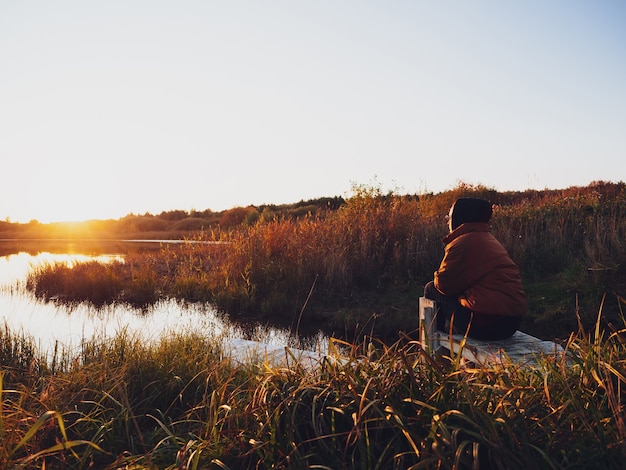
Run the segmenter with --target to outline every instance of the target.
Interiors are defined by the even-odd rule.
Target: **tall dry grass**
[[[446,468],[622,468],[626,452],[626,426],[624,419],[626,375],[626,324],[611,332],[601,330],[599,320],[590,332],[582,328],[565,343],[567,354],[559,357],[541,356],[534,368],[512,364],[465,368],[457,356],[444,363],[436,362],[407,336],[390,346],[370,340],[358,345],[345,344],[340,355],[334,355],[314,370],[296,366],[289,368],[252,363],[236,366],[222,358],[218,342],[183,332],[147,345],[123,332],[111,340],[87,340],[78,353],[65,352],[64,365],[53,372],[43,367],[29,367],[30,356],[9,358],[17,374],[0,373],[0,468],[226,468],[233,469],[358,468],[369,469]],[[23,340],[7,331],[1,339],[6,351],[21,351],[10,343]]]
[[[570,194],[559,197],[554,196],[528,199],[524,199],[514,205],[498,206],[493,222],[494,233],[508,248],[527,277],[544,276],[561,272],[574,264],[579,263],[589,269],[616,269],[626,254],[626,221],[626,192],[622,187],[622,193],[614,194],[612,199],[592,187],[583,192]]]
[[[521,269],[528,292],[532,312],[524,326],[531,333],[548,337],[566,336],[577,327],[574,312],[578,298],[586,326],[594,322],[594,309],[606,292],[611,296],[606,308],[608,318],[615,321],[619,305],[617,294],[624,296],[626,284],[626,185],[597,183],[585,188],[571,188],[565,191],[499,193],[481,186],[460,185],[451,191],[437,195],[403,196],[384,194],[377,188],[355,187],[352,195],[340,209],[322,218],[313,217],[297,220],[275,220],[255,225],[229,235],[230,249],[227,258],[208,268],[208,279],[222,279],[224,284],[210,287],[219,303],[227,310],[232,308],[271,315],[299,316],[306,304],[306,313],[343,312],[357,311],[354,323],[364,324],[369,316],[381,313],[392,318],[386,325],[400,325],[399,329],[410,330],[411,323],[403,320],[414,316],[414,302],[440,262],[443,251],[441,240],[447,229],[444,217],[453,201],[462,196],[486,197],[493,201],[496,207],[492,223],[492,231],[508,250]],[[348,315],[340,315],[345,325],[349,320]]]
[[[327,299],[348,300],[359,292],[375,289],[395,282],[408,283],[434,263],[440,253],[440,228],[424,222],[419,209],[419,202],[416,198],[385,195],[372,188],[357,188],[353,197],[337,211],[323,218],[313,217],[296,220],[290,219],[279,219],[257,224],[243,231],[236,232],[228,240],[231,245],[228,283],[238,283],[257,297],[277,294],[282,291],[288,294],[284,302],[294,311],[301,306],[312,285]],[[271,306],[273,299],[267,298]]]

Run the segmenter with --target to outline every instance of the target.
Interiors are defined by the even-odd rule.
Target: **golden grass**
[[[218,341],[182,332],[148,345],[122,331],[113,340],[87,340],[76,356],[64,351],[54,373],[25,345],[25,340],[6,330],[0,339],[5,354],[0,379],[0,468],[225,468],[361,468],[365,469],[426,468],[621,468],[626,454],[626,427],[624,421],[626,374],[626,327],[603,333],[599,320],[591,332],[581,329],[566,342],[567,355],[556,360],[544,356],[534,369],[512,365],[465,369],[455,357],[444,364],[433,361],[409,336],[390,346],[372,339],[358,345],[345,343],[340,360],[329,360],[313,371],[297,367],[235,366],[222,358]]]

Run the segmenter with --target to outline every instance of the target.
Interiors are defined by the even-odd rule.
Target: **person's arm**
[[[471,284],[469,277],[471,274],[467,261],[467,254],[462,243],[452,243],[446,247],[444,257],[439,268],[434,274],[434,283],[436,288],[445,295],[456,297],[463,293]]]

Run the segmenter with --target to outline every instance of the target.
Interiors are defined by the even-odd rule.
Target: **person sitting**
[[[500,242],[490,233],[488,224],[492,215],[492,205],[488,200],[476,198],[458,198],[452,206],[449,213],[449,233],[443,240],[445,247],[444,255],[439,268],[434,274],[434,279],[425,285],[424,296],[437,302],[436,325],[438,330],[468,335],[469,337],[481,340],[497,340],[509,338],[519,328],[522,318],[527,313],[527,302],[519,269]]]

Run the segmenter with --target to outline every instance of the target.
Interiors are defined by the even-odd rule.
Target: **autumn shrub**
[[[221,228],[226,229],[236,227],[243,224],[244,221],[253,222],[258,216],[258,211],[253,207],[237,207],[230,209],[223,212],[219,220],[219,224]]]
[[[174,230],[186,232],[196,231],[200,231],[208,227],[206,219],[199,218],[193,217],[189,217],[175,222],[172,228]]]

